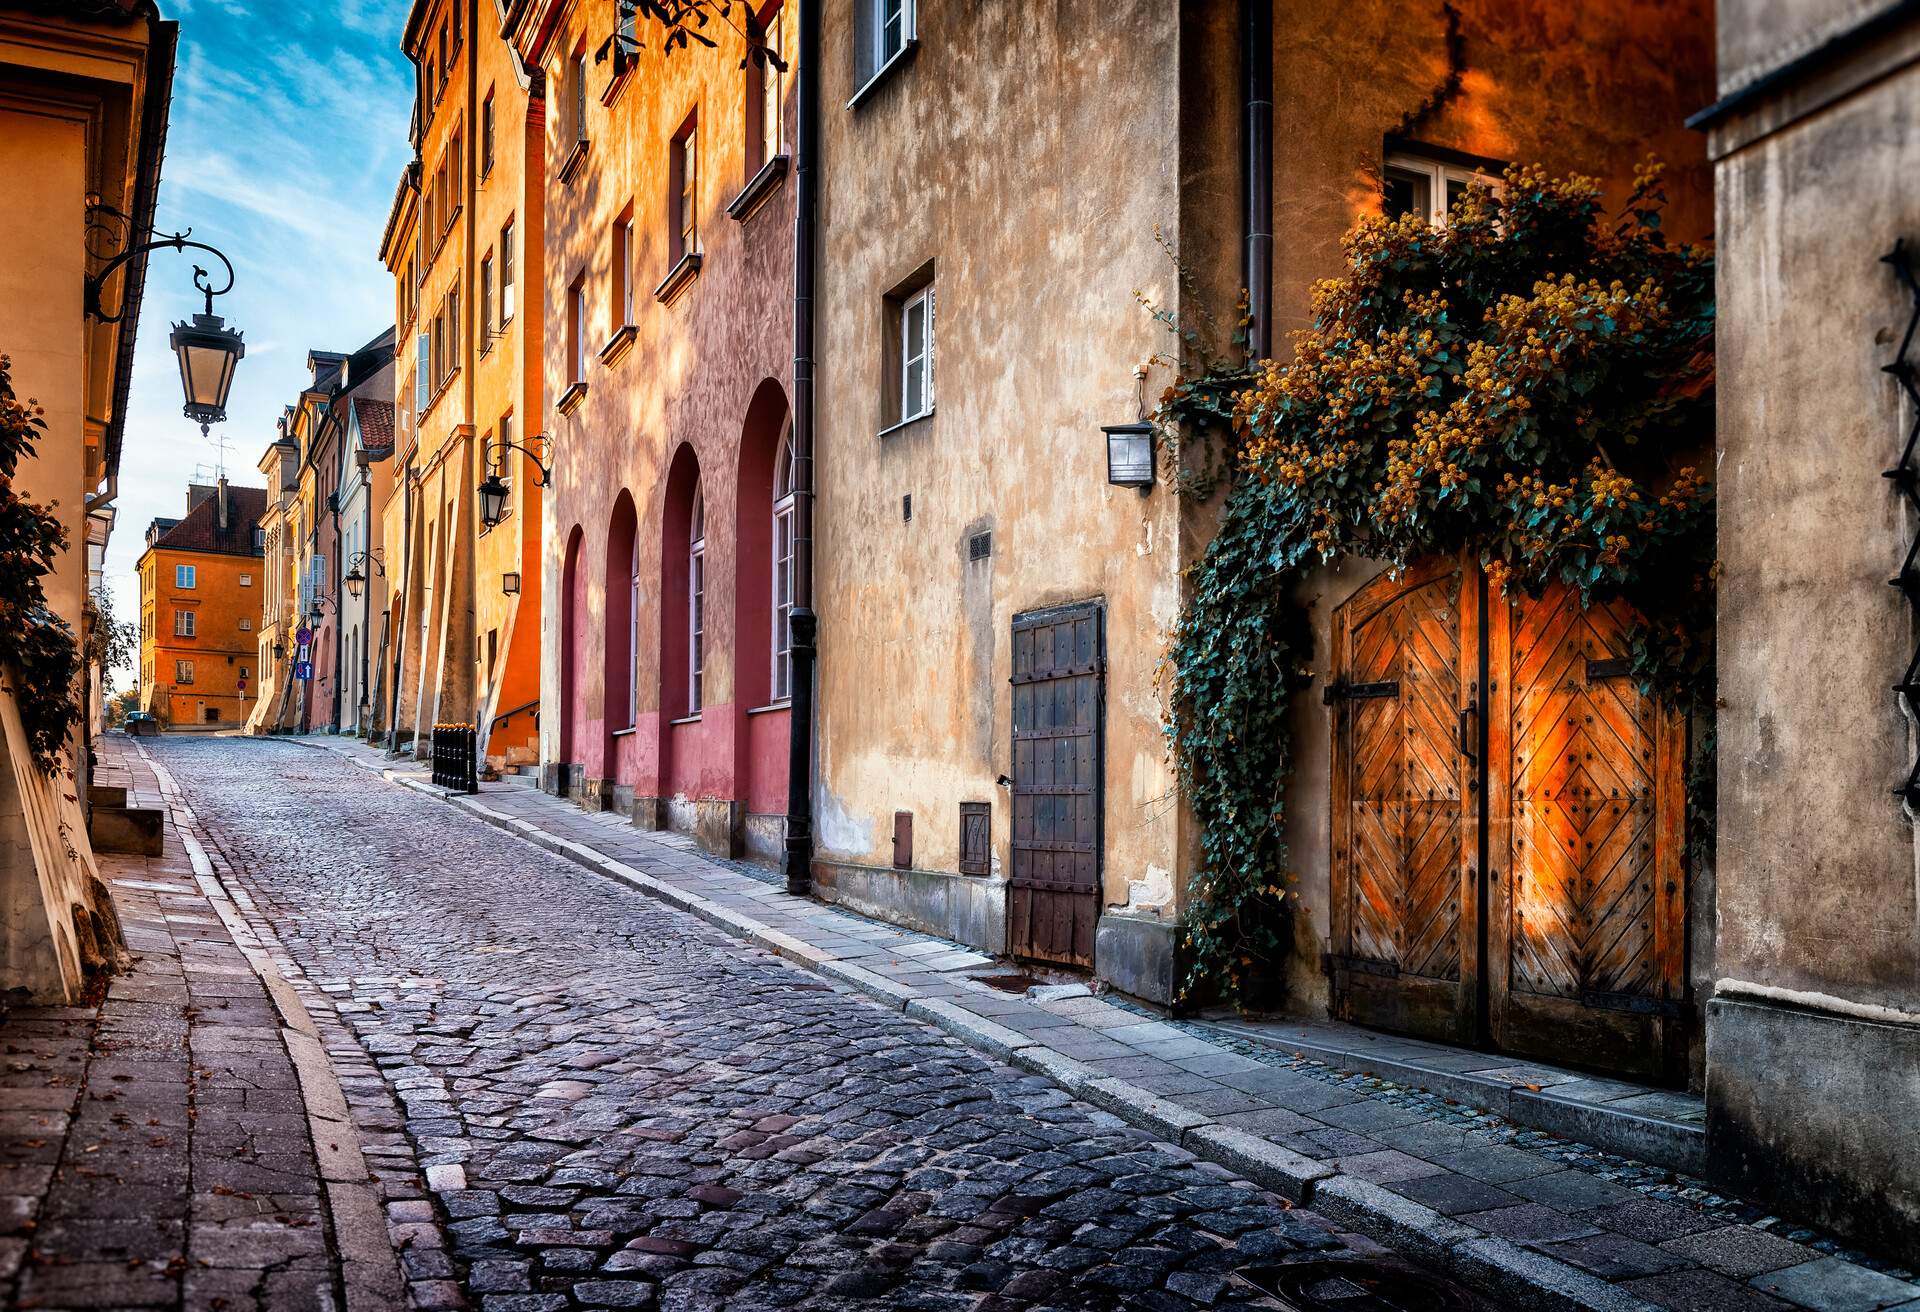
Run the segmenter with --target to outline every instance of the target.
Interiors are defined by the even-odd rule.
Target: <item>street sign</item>
[[[294,676],[296,680],[306,681],[312,679],[312,662],[307,660],[296,661],[294,668]]]
[[[297,644],[304,646],[312,642],[313,634],[311,629],[303,624],[296,631],[295,635]]]

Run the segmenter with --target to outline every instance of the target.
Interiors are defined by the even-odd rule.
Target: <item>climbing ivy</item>
[[[43,409],[33,400],[19,401],[13,388],[10,356],[0,355],[0,665],[8,670],[33,759],[41,772],[53,773],[81,713],[76,694],[81,671],[80,645],[71,626],[48,606],[43,583],[65,545],[64,529],[51,511],[19,494],[13,483],[21,459],[31,457],[46,428]]]
[[[1661,170],[1651,162],[1639,171],[1623,213],[1610,219],[1595,180],[1514,167],[1498,188],[1476,186],[1454,204],[1443,228],[1415,216],[1362,218],[1344,239],[1344,272],[1313,288],[1313,326],[1297,335],[1292,362],[1200,360],[1190,336],[1156,415],[1163,435],[1182,434],[1192,466],[1194,433],[1214,435],[1226,489],[1219,532],[1189,574],[1189,597],[1172,642],[1168,730],[1182,786],[1203,830],[1183,923],[1190,961],[1183,997],[1218,991],[1238,1004],[1269,995],[1288,951],[1286,911],[1293,894],[1282,798],[1291,755],[1288,701],[1311,680],[1312,635],[1299,592],[1307,569],[1339,556],[1369,557],[1397,568],[1428,554],[1474,551],[1498,593],[1569,584],[1587,601],[1621,596],[1646,618],[1633,638],[1632,670],[1645,691],[1695,711],[1710,704],[1712,676],[1713,514],[1710,489],[1690,459],[1709,447],[1712,428],[1712,257],[1663,234]],[[1696,785],[1695,841],[1710,817]],[[1205,476],[1187,490],[1212,492]]]

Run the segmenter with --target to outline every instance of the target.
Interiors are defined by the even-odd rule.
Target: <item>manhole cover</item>
[[[1474,1312],[1476,1301],[1464,1288],[1414,1267],[1396,1262],[1352,1258],[1316,1260],[1244,1269],[1239,1274],[1300,1312]]]
[[[975,976],[971,978],[998,990],[1022,995],[1037,982],[1033,976],[1023,973],[1010,973],[1010,974]]]

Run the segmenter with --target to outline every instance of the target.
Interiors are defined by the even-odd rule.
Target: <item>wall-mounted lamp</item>
[[[1144,495],[1155,483],[1154,428],[1151,423],[1137,422],[1128,424],[1103,426],[1102,431],[1106,435],[1108,480],[1111,485],[1138,488]]]
[[[518,595],[521,590],[521,574],[515,570],[502,573],[502,590],[505,595]]]
[[[485,529],[492,530],[504,516],[510,485],[500,476],[505,467],[504,459],[499,466],[491,466],[477,490],[480,518]],[[493,457],[493,450],[498,449],[504,457],[505,450],[519,450],[532,461],[539,475],[536,486],[544,488],[550,485],[551,473],[552,441],[545,433],[531,437],[528,446],[509,441],[489,450],[489,462]]]

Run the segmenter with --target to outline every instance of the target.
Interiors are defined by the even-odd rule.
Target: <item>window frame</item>
[[[1444,229],[1452,202],[1451,188],[1455,183],[1465,187],[1476,181],[1484,182],[1497,193],[1502,185],[1499,174],[1487,167],[1458,160],[1449,160],[1411,148],[1391,150],[1384,159],[1382,174],[1382,210],[1386,213],[1386,185],[1398,174],[1415,181],[1426,190],[1425,220],[1433,227]]]
[[[585,383],[586,379],[586,335],[587,299],[585,293],[585,276],[582,272],[569,285],[567,291],[567,320],[565,324],[569,386]]]
[[[704,494],[703,486],[696,482],[691,510],[688,547],[688,650],[687,713],[689,717],[699,716],[703,710],[705,638],[704,620],[705,556],[706,552]]]
[[[897,312],[898,316],[900,385],[898,423],[905,424],[931,415],[934,411],[933,370],[935,347],[935,301],[934,284],[930,282],[900,299]],[[921,348],[917,356],[912,350],[910,327],[914,311],[922,308]],[[916,365],[922,394],[920,407],[916,408],[910,404]]]
[[[793,605],[794,487],[791,444],[792,423],[789,415],[776,451],[773,486],[771,548],[772,577],[770,595],[772,617],[770,691],[770,704],[788,704],[792,695],[792,673],[790,616]]]
[[[176,658],[174,684],[182,684],[192,686],[195,682],[195,670],[193,660]]]
[[[176,563],[174,570],[174,586],[176,590],[197,590],[197,568],[194,564],[186,563]]]
[[[699,253],[699,126],[696,112],[689,114],[673,137],[671,145],[669,214],[671,221],[670,241],[674,264]]]
[[[197,638],[197,623],[195,611],[189,608],[174,608],[173,637]]]
[[[503,330],[513,319],[516,309],[516,296],[513,240],[515,236],[516,220],[510,216],[502,226],[500,237],[500,325]]]
[[[481,181],[489,178],[496,162],[496,112],[495,89],[490,85],[483,101],[481,111]]]

